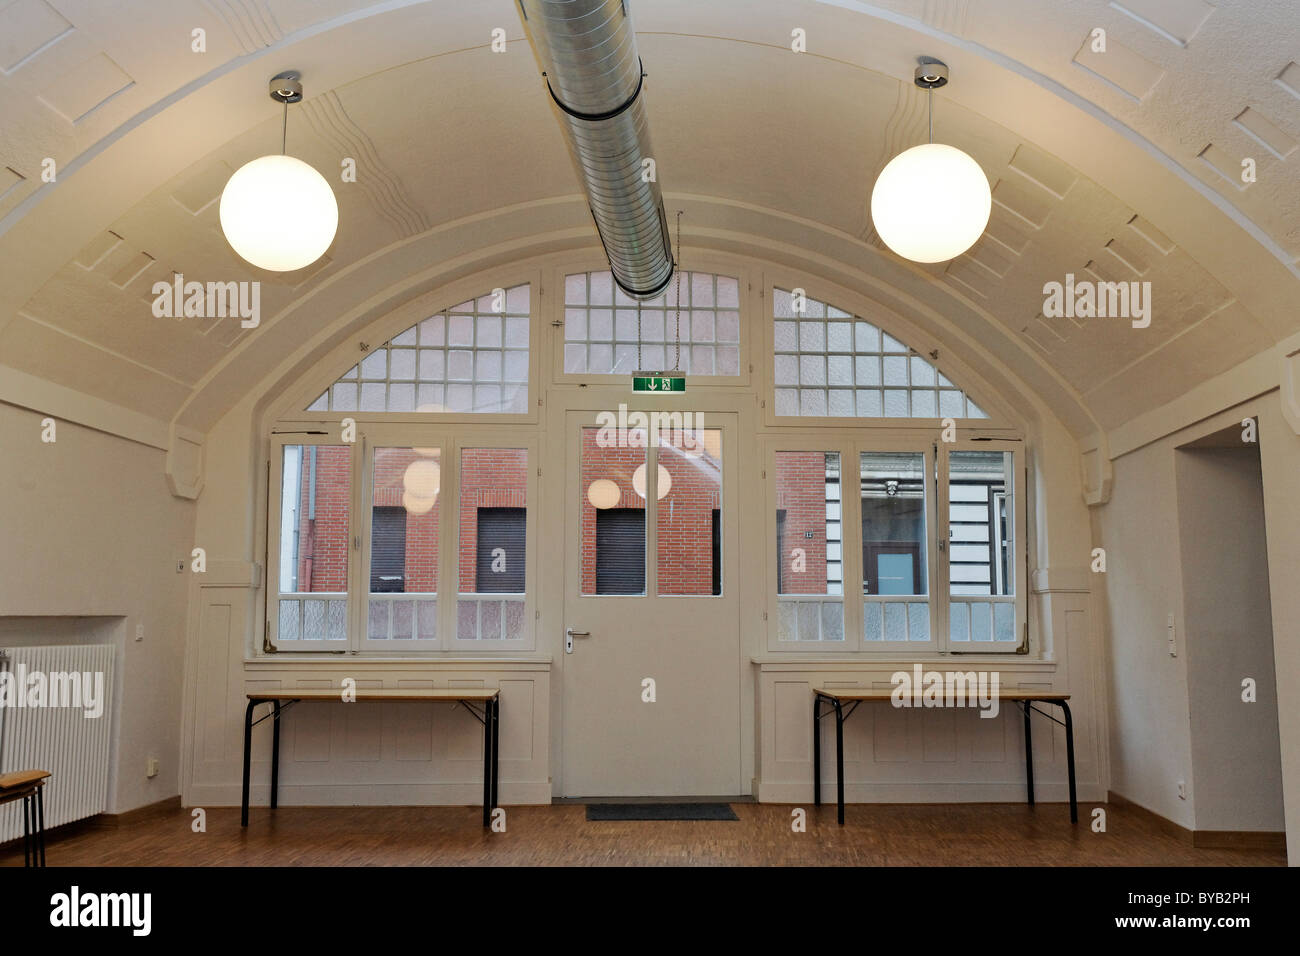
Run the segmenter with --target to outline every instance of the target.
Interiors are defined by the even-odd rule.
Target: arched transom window
[[[309,406],[307,411],[383,412],[523,413],[527,411],[529,360],[530,286],[525,283],[508,289],[500,288],[442,311],[397,334],[352,367]]]
[[[987,414],[925,358],[894,337],[864,319],[796,291],[774,289],[774,396],[776,416],[797,416],[879,418],[988,418]]]

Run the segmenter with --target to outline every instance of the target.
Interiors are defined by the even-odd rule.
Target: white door
[[[627,428],[601,426],[594,412],[567,412],[565,625],[576,634],[563,660],[563,791],[566,796],[736,795],[740,793],[740,649],[737,557],[736,414],[683,413],[677,405],[677,419],[661,420],[657,441],[633,411],[626,415]]]

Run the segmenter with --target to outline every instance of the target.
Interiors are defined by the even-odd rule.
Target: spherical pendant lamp
[[[949,261],[969,249],[982,235],[991,213],[991,192],[988,180],[977,162],[958,148],[932,142],[908,149],[891,160],[881,172],[872,191],[871,204],[872,221],[879,238],[894,252],[914,262],[931,263]],[[947,83],[947,67],[931,61],[917,68],[914,83],[929,92]]]
[[[242,166],[228,181],[220,199],[219,214],[222,230],[233,250],[250,264],[270,271],[285,272],[299,270],[315,262],[329,247],[337,232],[338,208],[334,194],[324,177],[307,163],[283,154],[279,155],[265,155]],[[302,87],[296,73],[283,73],[271,79],[270,96],[285,106],[285,130],[287,134],[287,105],[302,100]]]

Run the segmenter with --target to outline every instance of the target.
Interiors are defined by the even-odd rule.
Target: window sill
[[[981,668],[1009,672],[1038,673],[1055,673],[1059,663],[1053,659],[1041,659],[1011,654],[956,654],[897,657],[874,654],[834,652],[805,652],[801,653],[768,653],[751,655],[750,662],[765,669],[796,671],[803,670],[824,669],[829,665],[845,670],[875,671],[904,668],[908,669],[918,664],[925,668],[947,670]]]
[[[493,656],[486,654],[468,655],[443,652],[416,657],[406,656],[386,656],[307,652],[282,652],[278,654],[245,659],[243,663],[245,671],[273,670],[299,666],[343,666],[353,671],[382,670],[398,667],[414,670],[454,669],[460,667],[499,666],[514,670],[549,670],[553,661],[550,655],[521,656],[516,654]]]

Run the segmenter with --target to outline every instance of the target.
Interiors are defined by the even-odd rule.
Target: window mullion
[[[934,602],[932,621],[935,628],[936,648],[942,653],[949,653],[952,649],[950,645],[950,570],[950,551],[951,543],[950,526],[948,449],[946,445],[941,450],[936,443],[933,447],[935,458],[933,463],[934,487],[933,504],[934,512],[935,546],[932,550],[934,557],[934,581],[931,589]]]

